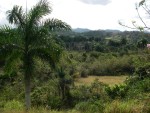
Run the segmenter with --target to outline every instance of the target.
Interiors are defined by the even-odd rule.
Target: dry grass
[[[32,108],[32,109],[27,112],[26,112],[23,110],[14,110],[8,111],[10,110],[4,111],[0,111],[0,113],[79,113],[79,112],[75,110],[71,110],[65,111],[66,110],[62,111],[52,110],[47,110],[43,108],[38,109]]]
[[[115,100],[113,101],[107,105],[106,105],[104,113],[143,113],[145,112],[142,112],[143,107],[144,106],[140,103],[135,102],[135,100],[123,101]],[[146,111],[145,113],[147,113]]]
[[[111,86],[116,84],[120,84],[124,82],[126,80],[127,76],[90,76],[86,78],[80,78],[76,79],[76,80],[75,84],[78,85],[89,85],[96,79],[97,79],[101,82],[102,82]]]

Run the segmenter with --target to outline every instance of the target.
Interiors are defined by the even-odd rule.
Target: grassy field
[[[150,101],[148,97],[149,97],[148,95],[144,100],[134,99],[126,100],[122,100],[118,99],[110,101],[111,102],[106,102],[105,104],[103,113],[150,113],[149,110],[149,103]],[[76,79],[75,85],[81,85],[86,84],[84,85],[89,85],[96,79],[100,80],[99,81],[109,85],[112,86],[116,84],[120,84],[124,82],[128,76],[90,76],[86,78],[80,78]],[[45,107],[40,107],[36,108],[31,108],[29,112],[27,113],[81,113],[83,112],[75,108],[69,109],[63,110],[65,109],[59,110],[49,110]],[[0,108],[0,113],[25,113],[27,112],[24,112],[24,108],[16,109],[15,109],[12,107],[10,107],[15,105],[10,105],[12,106],[6,106],[9,108],[2,110]],[[92,113],[94,112],[90,112],[88,113]]]
[[[96,79],[97,79],[101,82],[102,82],[111,86],[116,84],[120,84],[124,82],[128,76],[90,76],[86,78],[80,78],[76,79],[76,80],[75,84],[78,85],[89,85]]]
[[[56,111],[58,110],[54,111],[56,110],[50,111],[52,110],[47,110],[43,108],[44,109],[32,109],[28,112],[26,112],[23,110],[18,110],[4,111],[0,112],[1,113],[81,113],[75,110],[61,111]]]

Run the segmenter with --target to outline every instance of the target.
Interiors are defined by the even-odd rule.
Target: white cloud
[[[100,5],[98,4],[102,5],[106,5],[110,3],[112,1],[108,0],[81,0],[79,1],[83,2],[87,4],[89,4]]]
[[[72,26],[72,28],[83,27],[83,28],[96,29],[119,29],[123,30],[128,29],[123,27],[118,24],[118,20],[122,20],[127,24],[131,23],[132,20],[137,20],[137,13],[135,9],[135,3],[139,2],[141,0],[129,0],[131,1],[123,0],[111,0],[112,1],[108,3],[110,4],[104,5],[105,4],[109,2],[103,2],[105,1],[110,1],[110,0],[85,0],[88,1],[93,1],[93,3],[87,4],[86,4],[80,0],[49,0],[52,6],[53,10],[53,12],[47,17],[54,17],[66,22]],[[25,10],[26,6],[26,0],[1,0],[0,3],[0,11],[1,15],[0,20],[0,25],[6,23],[5,17],[5,12],[10,9],[15,5],[20,5],[24,7]],[[28,0],[28,9],[29,9],[39,1],[37,0]],[[95,4],[100,4],[101,2],[101,5],[92,5]],[[100,1],[98,2],[95,1]]]
[[[136,14],[135,6],[135,2],[136,4],[137,0],[128,1],[126,0],[111,0],[113,1],[109,4],[104,6],[102,5],[90,5],[78,2],[78,0],[77,1],[73,0],[65,0],[58,5],[54,6],[54,12],[52,12],[52,16],[54,16],[63,20],[67,22],[72,25],[73,28],[80,27],[85,27],[93,29],[126,29],[118,24],[119,19],[120,20],[123,20],[129,22],[131,22],[134,18]]]

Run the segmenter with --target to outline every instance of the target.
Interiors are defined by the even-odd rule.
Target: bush
[[[145,99],[149,96],[148,95],[146,95],[150,93],[150,78],[146,78],[142,79],[138,77],[140,76],[133,76],[129,78],[128,78],[125,82],[127,86],[128,91],[127,92],[127,96],[125,96],[129,99],[134,98],[134,99],[138,99],[143,100],[141,99]]]
[[[34,89],[34,90],[31,94],[31,98],[33,105],[39,106],[42,105],[46,105],[47,101],[47,96],[48,94],[44,91],[47,90],[43,87],[36,87],[36,89]]]
[[[124,97],[128,94],[127,93],[128,90],[126,85],[116,85],[112,87],[109,86],[105,88],[105,90],[110,98],[114,99],[117,98],[126,98]]]
[[[105,100],[106,99],[107,101],[107,98],[105,90],[104,90],[107,85],[103,83],[98,81],[98,79],[95,79],[93,83],[92,81],[90,88],[90,91],[92,95],[92,97],[96,98],[97,99],[101,98],[101,99]]]
[[[83,85],[81,86],[77,86],[72,89],[71,90],[70,92],[73,98],[75,104],[79,102],[88,100],[90,97],[90,90],[89,92],[90,88],[91,87]]]
[[[100,82],[96,79],[90,86],[84,85],[77,86],[72,89],[71,90],[70,92],[73,99],[73,104],[75,105],[81,102],[83,102],[91,100],[91,99],[96,101],[100,99],[103,99],[103,101],[107,101],[108,100],[108,96],[107,96],[105,91],[104,89],[106,85]]]
[[[75,109],[81,112],[90,113],[102,113],[104,109],[104,105],[102,101],[98,100],[97,101],[93,101],[83,102],[78,103],[75,107]]]
[[[130,98],[137,98],[142,99],[146,97],[146,96],[143,94],[148,93],[150,92],[150,78],[146,78],[142,80],[140,79],[138,78],[140,77],[133,77],[135,78],[131,78],[127,81],[126,82],[128,88],[127,97]]]
[[[90,57],[98,59],[99,55],[99,53],[97,52],[91,52]]]
[[[52,104],[53,101],[55,105],[55,100],[59,101],[56,99],[58,99],[57,97],[59,96],[58,85],[58,80],[54,79],[52,80],[50,80],[46,83],[41,86],[36,87],[32,92],[31,94],[31,98],[33,105],[38,106],[45,106],[49,104],[53,105]],[[54,98],[55,97],[57,98]]]
[[[6,102],[2,100],[0,102],[0,109],[4,108],[4,106]]]
[[[149,78],[150,78],[150,63],[149,63],[147,64],[146,64],[143,66],[138,67],[135,73],[136,74],[138,75],[140,79]]]
[[[22,85],[23,87],[22,83],[17,83],[17,82],[13,85],[9,84],[9,83],[6,85],[5,86],[0,92],[0,100],[2,97],[3,100],[7,101],[14,100],[12,99],[17,100],[21,99],[21,101],[24,97],[23,93],[24,95],[23,91],[24,92]]]
[[[139,110],[141,110],[139,106],[138,105],[134,103],[134,101],[121,102],[119,101],[113,101],[113,102],[107,105],[105,109],[105,113],[141,113],[141,111]]]
[[[85,69],[81,71],[81,77],[88,77],[88,70],[85,70]]]
[[[129,73],[133,73],[134,71],[134,69],[133,62],[132,62],[130,57],[128,56],[119,57],[115,57],[109,54],[108,54],[104,56],[100,56],[99,59],[94,62],[93,61],[91,65],[90,63],[89,72],[92,75],[99,75],[97,76],[103,75],[101,76],[106,75],[117,75]]]
[[[60,109],[62,106],[63,108],[62,104],[61,97],[53,95],[53,96],[48,95],[50,96],[46,99],[49,99],[47,101],[47,105],[49,109]]]
[[[4,110],[6,111],[17,110],[23,110],[24,108],[24,104],[16,100],[11,100],[13,101],[6,102],[4,106]]]

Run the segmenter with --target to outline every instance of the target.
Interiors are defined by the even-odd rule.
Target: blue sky
[[[131,25],[132,20],[139,21],[135,8],[135,4],[141,1],[142,0],[47,0],[50,2],[53,9],[53,12],[46,18],[51,18],[53,17],[59,19],[66,22],[72,26],[72,28],[87,28],[95,30],[98,29],[110,29],[127,30],[131,30],[119,25],[118,22],[119,21],[120,21],[127,25]],[[20,5],[26,8],[26,0],[1,0],[0,3],[0,14],[1,12],[0,21],[0,25],[8,24],[7,19],[6,21],[6,16],[5,12],[10,9],[15,5]],[[39,1],[37,0],[27,0],[28,9],[29,9]],[[144,14],[143,12],[140,13]]]

